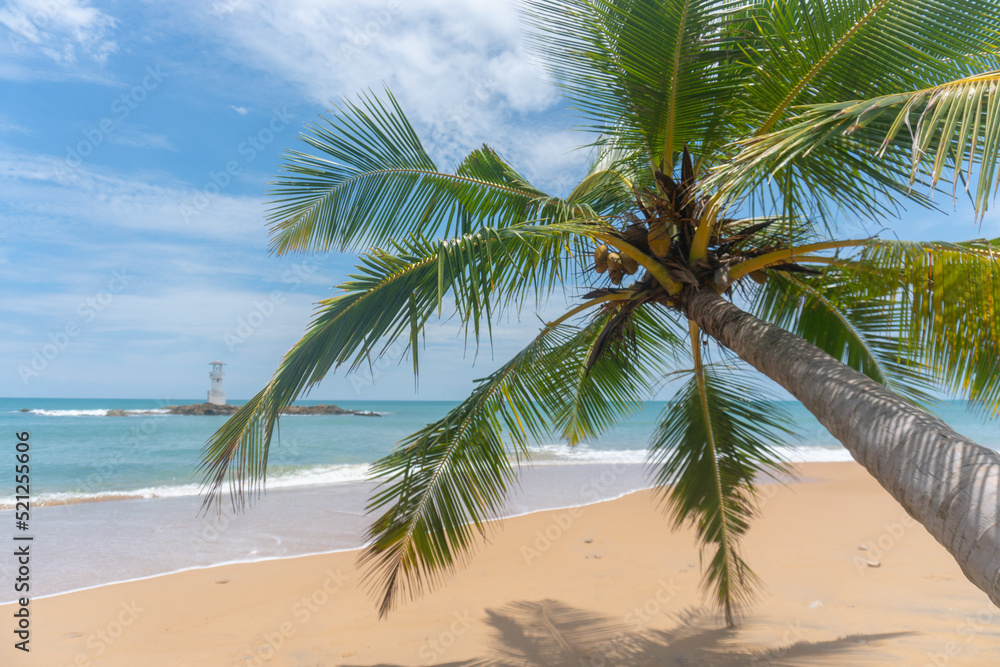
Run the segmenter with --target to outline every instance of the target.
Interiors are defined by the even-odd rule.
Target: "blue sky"
[[[554,89],[524,51],[514,3],[443,0],[334,2],[314,0],[130,3],[77,0],[16,0],[0,5],[0,349],[0,395],[14,397],[202,398],[208,386],[208,361],[226,360],[229,398],[247,398],[264,385],[284,353],[304,332],[315,303],[346,277],[355,258],[350,255],[272,257],[267,252],[266,190],[284,149],[298,148],[297,133],[338,99],[369,88],[391,87],[440,165],[447,167],[483,141],[496,148],[542,188],[564,194],[582,171],[587,155],[573,148],[585,141]],[[456,324],[447,321],[429,330],[417,395],[408,361],[393,353],[373,377],[330,376],[310,399],[459,399],[538,330],[533,311],[495,327],[494,345],[466,351]],[[964,206],[956,216],[917,213],[895,227],[900,237],[953,239],[1000,235],[995,215],[979,230]]]

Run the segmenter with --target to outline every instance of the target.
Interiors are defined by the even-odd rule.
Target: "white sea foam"
[[[618,450],[593,448],[585,444],[574,446],[566,444],[546,444],[532,449],[532,462],[537,465],[580,464],[587,463],[626,464],[643,464],[647,459],[649,449],[628,449]],[[836,462],[853,460],[847,450],[841,446],[803,445],[801,446],[779,446],[774,448],[777,454],[784,460],[797,463],[812,462]]]
[[[144,499],[192,496],[198,496],[203,490],[199,484],[184,484],[147,487],[125,490],[90,492],[56,492],[39,494],[32,499],[34,505],[51,505],[112,500],[143,498]],[[365,480],[369,468],[369,464],[343,464],[339,465],[317,466],[288,472],[269,475],[267,481],[267,488],[271,489],[300,487]],[[14,496],[2,496],[0,500],[0,506],[13,507],[15,500]]]
[[[574,447],[566,444],[548,444],[532,449],[531,463],[535,465],[642,464],[647,461],[648,449],[599,449],[583,444]],[[42,493],[33,498],[34,504],[49,505],[141,498],[145,499],[196,496],[204,490],[198,483],[152,486],[123,490],[116,490]],[[270,474],[267,479],[267,489],[282,489],[360,481],[366,479],[369,469],[369,463],[314,466]],[[792,462],[835,462],[852,460],[846,449],[836,446],[777,446],[777,453],[785,460]],[[15,501],[14,496],[1,496],[0,507],[12,507]]]
[[[797,463],[816,462],[835,462],[854,461],[847,449],[839,445],[832,446],[806,445],[804,446],[780,446],[775,448],[778,454],[786,460]]]
[[[42,416],[59,417],[99,416],[106,416],[109,409],[63,410],[56,410],[34,409],[29,411],[29,413]]]
[[[577,463],[626,463],[644,463],[648,450],[644,449],[628,449],[624,450],[596,449],[584,444],[573,446],[566,444],[548,444],[532,449],[532,463],[539,465],[570,464]]]
[[[41,416],[56,417],[106,416],[111,408],[105,408],[103,409],[58,410],[34,409],[28,411],[28,413]],[[127,414],[133,415],[152,414],[168,414],[169,410],[162,408],[151,408],[145,409],[122,410]]]

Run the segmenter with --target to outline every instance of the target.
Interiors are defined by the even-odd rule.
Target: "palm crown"
[[[761,382],[716,345],[712,364],[704,342],[714,336],[694,316],[692,294],[732,294],[753,315],[791,332],[910,401],[921,403],[937,385],[960,393],[991,414],[999,412],[1000,268],[991,243],[907,243],[876,238],[841,239],[837,219],[881,220],[906,202],[927,208],[945,178],[966,191],[982,213],[996,184],[1000,131],[1000,84],[994,40],[1000,29],[1000,5],[972,0],[773,0],[758,2],[659,0],[528,0],[524,7],[534,47],[597,139],[589,174],[566,198],[542,193],[488,146],[474,151],[450,173],[436,167],[391,93],[345,102],[301,137],[313,152],[290,151],[274,196],[272,249],[277,252],[362,250],[356,272],[319,309],[305,336],[286,355],[270,382],[216,433],[205,448],[202,466],[213,502],[227,483],[238,507],[262,488],[271,438],[280,410],[342,365],[351,371],[404,340],[418,371],[420,332],[448,306],[477,341],[501,314],[570,287],[584,293],[579,305],[545,326],[528,346],[488,377],[456,409],[408,438],[372,468],[378,487],[369,507],[376,514],[362,558],[384,614],[405,594],[415,595],[464,561],[501,507],[530,442],[554,430],[573,443],[596,436],[651,397],[669,372],[682,383],[651,439],[649,460],[665,506],[677,523],[691,522],[708,550],[705,585],[732,625],[759,583],[740,556],[739,542],[755,512],[755,479],[785,467],[773,447],[790,433],[787,418],[763,400]]]

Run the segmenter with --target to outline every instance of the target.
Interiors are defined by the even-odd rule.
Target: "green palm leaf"
[[[984,54],[996,52],[995,36],[1000,28],[1000,6],[975,0],[866,0],[817,3],[811,0],[783,0],[756,4],[759,30],[747,51],[758,74],[749,94],[750,105],[760,120],[755,134],[766,134],[788,119],[790,110],[798,105],[823,103],[843,99],[873,97],[943,83],[968,75],[981,67]]]
[[[855,290],[887,294],[876,303],[883,312],[879,317],[896,318],[900,325],[895,332],[903,353],[933,371],[930,375],[951,391],[968,399],[991,416],[1000,414],[1000,264],[1000,247],[984,240],[962,244],[881,241],[872,241],[863,250],[858,261],[878,271],[858,272],[854,276]]]
[[[688,143],[700,154],[710,156],[719,146],[728,113],[738,96],[743,68],[734,66],[738,33],[734,26],[737,15],[746,16],[742,3],[713,0],[572,0],[559,4],[529,0],[525,3],[528,23],[534,28],[533,43],[555,78],[580,111],[603,135],[617,137],[622,146],[644,152],[648,165],[663,171],[672,171],[676,154]]]
[[[528,294],[542,295],[559,283],[565,255],[566,233],[564,227],[525,226],[485,229],[459,238],[432,242],[415,236],[395,244],[396,254],[376,249],[360,258],[357,275],[339,287],[343,293],[319,303],[319,310],[302,339],[288,352],[267,387],[244,406],[207,443],[202,454],[202,469],[211,492],[205,503],[218,499],[218,492],[227,479],[240,506],[247,490],[258,492],[262,488],[272,434],[281,410],[324,379],[330,370],[346,364],[350,371],[377,358],[397,340],[406,335],[407,348],[413,356],[414,372],[418,371],[418,335],[436,310],[440,313],[444,299],[449,295],[462,322],[479,336],[481,321],[487,323],[509,303],[518,303]]]
[[[455,174],[442,173],[431,160],[393,96],[386,91],[387,102],[367,94],[356,104],[345,101],[332,118],[324,119],[323,125],[309,126],[301,138],[320,154],[288,151],[283,177],[272,192],[275,206],[269,211],[274,252],[359,249],[411,234],[426,236],[464,234],[483,226],[496,226],[549,218],[568,220],[579,210],[534,188],[488,147],[473,152],[459,166]]]
[[[705,186],[732,196],[749,190],[762,180],[773,176],[789,166],[802,170],[803,177],[816,176],[809,166],[818,159],[833,180],[816,182],[827,191],[843,187],[843,181],[855,175],[848,166],[841,169],[842,177],[834,180],[835,166],[830,162],[835,158],[850,166],[881,163],[887,166],[880,174],[868,169],[855,171],[862,182],[869,176],[886,186],[895,178],[894,189],[910,188],[915,182],[926,181],[933,189],[946,171],[951,173],[954,188],[963,176],[969,185],[976,180],[972,196],[977,212],[986,212],[990,195],[996,191],[998,162],[1000,157],[1000,72],[990,72],[915,91],[887,95],[865,100],[813,106],[798,118],[796,123],[775,132],[741,141],[741,150],[735,158],[713,174]],[[977,177],[972,177],[973,166],[977,166]]]
[[[655,477],[666,508],[674,518],[675,527],[692,523],[703,545],[714,547],[715,551],[708,563],[703,584],[723,611],[728,626],[734,627],[742,610],[754,597],[760,583],[740,554],[739,542],[756,512],[756,477],[787,470],[773,446],[789,435],[790,418],[772,402],[745,397],[766,395],[759,384],[744,373],[701,364],[697,354],[695,369],[665,409],[650,445],[649,464],[655,468]]]
[[[596,342],[619,313],[613,302],[588,326],[580,329],[566,325],[548,326],[522,351],[479,385],[469,398],[438,421],[402,441],[395,451],[375,464],[372,473],[381,483],[370,504],[369,511],[382,511],[369,530],[370,544],[361,556],[371,588],[381,599],[380,614],[384,615],[408,592],[411,597],[439,582],[442,576],[464,563],[473,549],[475,537],[488,533],[484,522],[498,517],[515,474],[515,462],[528,455],[528,443],[540,440],[553,428],[592,436],[638,407],[651,388],[635,376],[649,371],[632,360],[646,359],[654,346],[672,342],[657,339],[667,332],[652,314],[633,315],[634,341],[617,337],[591,367],[590,362]]]
[[[910,351],[899,342],[902,314],[899,309],[885,307],[884,300],[893,298],[893,288],[884,284],[880,290],[858,289],[857,272],[871,269],[864,264],[855,262],[848,268],[831,267],[820,276],[800,278],[788,273],[769,272],[767,282],[755,304],[755,314],[805,339],[839,360],[918,404],[929,405],[932,399],[932,369],[908,355]]]
[[[679,325],[663,308],[653,303],[642,302],[640,297],[626,302],[611,302],[587,330],[567,343],[565,348],[556,352],[554,357],[567,359],[558,368],[560,375],[559,382],[565,398],[552,413],[553,428],[573,446],[586,438],[595,438],[626,415],[636,412],[657,392],[659,381],[683,349],[684,340],[678,336]]]

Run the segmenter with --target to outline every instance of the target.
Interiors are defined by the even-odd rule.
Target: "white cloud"
[[[60,65],[73,65],[82,53],[101,64],[119,48],[111,36],[118,22],[115,18],[89,5],[88,0],[9,0],[5,7],[0,8],[0,23],[12,33],[10,40],[16,51],[26,51],[29,45]]]
[[[41,236],[50,235],[57,240],[65,238],[68,228],[77,229],[88,226],[103,230],[112,229],[170,234],[182,238],[223,240],[231,244],[264,243],[266,230],[263,220],[264,203],[261,198],[220,193],[206,174],[204,183],[193,187],[162,173],[127,175],[108,169],[92,167],[85,164],[73,166],[60,159],[22,153],[8,149],[0,157],[0,184],[5,194],[7,226],[12,228],[29,224],[33,233]]]
[[[230,105],[231,108],[237,113],[242,116],[248,115],[249,110],[247,107],[241,106]]]
[[[18,124],[11,122],[4,117],[0,115],[0,133],[14,133],[30,135],[33,134],[32,130]]]
[[[446,165],[483,143],[493,145],[523,167],[530,148],[568,121],[564,118],[554,118],[548,113],[559,100],[554,88],[530,58],[521,42],[521,28],[514,1],[488,2],[461,0],[362,0],[358,2],[307,0],[290,0],[277,10],[266,0],[229,0],[208,11],[192,7],[192,12],[201,13],[198,23],[221,44],[232,61],[253,65],[297,86],[306,98],[325,105],[370,89],[380,94],[384,84],[393,91],[433,155]]]
[[[137,148],[148,148],[172,151],[178,151],[166,135],[148,133],[131,128],[125,128],[108,135],[108,139],[110,142]]]

